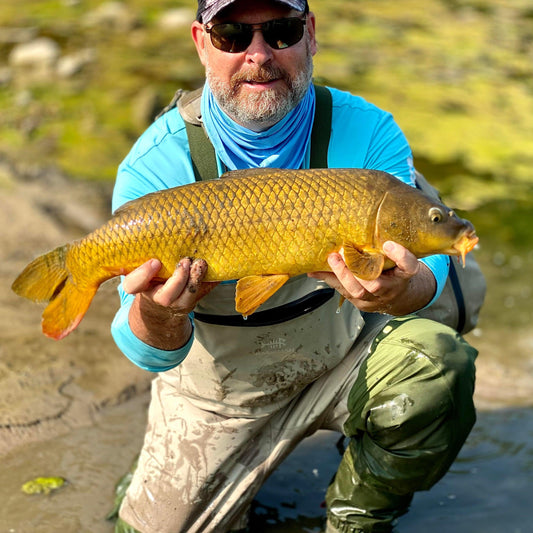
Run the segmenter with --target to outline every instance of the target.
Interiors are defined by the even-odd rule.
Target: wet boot
[[[115,522],[114,533],[139,533],[139,532],[120,518],[119,513],[120,507],[130,484],[135,470],[137,466],[137,462],[138,458],[135,458],[129,470],[117,483],[115,487],[115,497],[113,507],[106,517],[106,520]]]
[[[396,519],[407,511],[415,490],[427,490],[446,473],[466,439],[475,421],[473,398],[476,351],[451,329],[435,322],[414,317],[404,317],[390,321],[375,339],[368,356],[349,395],[348,406],[350,414],[343,428],[350,441],[334,479],[326,494],[328,513],[327,533],[388,533],[392,531]]]
[[[139,531],[134,528],[118,517],[116,520],[115,524],[114,533],[139,533]]]

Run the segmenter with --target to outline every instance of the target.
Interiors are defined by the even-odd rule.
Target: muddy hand
[[[130,294],[141,294],[143,298],[158,306],[165,308],[175,314],[187,314],[195,307],[196,303],[216,285],[215,283],[202,283],[208,268],[207,263],[200,258],[193,261],[189,258],[182,258],[171,276],[165,281],[159,281],[157,275],[161,268],[160,261],[153,259],[145,263],[125,277],[123,284],[124,291]]]
[[[129,311],[129,323],[131,330],[137,338],[150,345],[165,350],[173,350],[181,347],[188,341],[192,332],[192,326],[188,315],[194,308],[198,301],[218,284],[202,282],[207,272],[207,263],[203,260],[191,261],[190,257],[181,259],[171,277],[165,281],[161,281],[156,277],[161,268],[161,263],[157,260],[150,260],[124,278],[123,287],[126,292],[137,295]]]

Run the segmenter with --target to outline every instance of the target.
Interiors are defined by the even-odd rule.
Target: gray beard
[[[304,66],[295,78],[289,78],[285,71],[269,66],[261,67],[253,72],[242,73],[234,75],[229,83],[223,82],[214,75],[209,65],[206,66],[206,77],[210,88],[218,104],[225,113],[239,124],[255,131],[263,130],[277,123],[299,104],[305,95],[312,80],[313,66],[312,57],[309,52]],[[282,90],[278,89],[272,89],[256,93],[241,94],[240,87],[241,83],[247,81],[266,82],[278,78],[285,80],[285,86]]]

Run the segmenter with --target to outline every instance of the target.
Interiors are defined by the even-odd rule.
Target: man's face
[[[223,110],[239,124],[257,131],[268,128],[280,120],[301,101],[309,86],[312,75],[312,57],[316,52],[315,27],[315,19],[313,14],[309,12],[303,38],[296,44],[285,49],[275,50],[266,43],[260,31],[255,31],[249,47],[244,52],[232,53],[221,51],[214,47],[202,24],[194,22],[192,26],[192,33],[200,59],[206,68],[207,81],[217,101]],[[302,14],[270,1],[249,2],[245,0],[237,2],[217,16],[208,25],[224,22],[235,22],[255,24],[286,17],[300,16]]]

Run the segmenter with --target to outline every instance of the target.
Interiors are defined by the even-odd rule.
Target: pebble
[[[181,29],[185,27],[189,27],[193,20],[195,19],[196,15],[194,11],[188,8],[177,8],[163,12],[159,18],[157,23],[159,28],[166,31],[172,31]]]
[[[91,27],[97,27],[101,26],[108,29],[127,32],[133,29],[139,25],[139,21],[135,15],[130,10],[127,4],[123,2],[111,1],[102,4],[85,17],[85,23]]]
[[[85,67],[94,61],[96,57],[95,51],[91,49],[85,49],[62,57],[58,60],[56,70],[57,75],[62,78],[69,78],[77,74],[82,71],[84,67]]]
[[[60,46],[53,40],[46,37],[40,37],[28,42],[19,44],[14,47],[9,55],[9,65],[15,68],[28,68],[49,69],[53,67],[57,61],[60,55]]]

